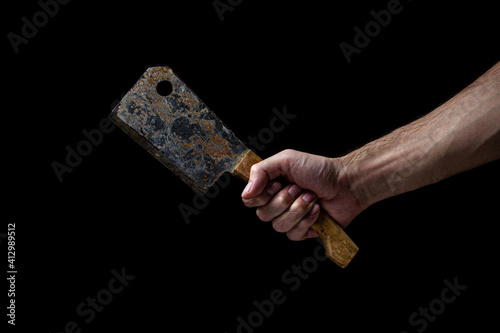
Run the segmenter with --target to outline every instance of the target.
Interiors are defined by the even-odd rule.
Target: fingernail
[[[319,204],[316,203],[313,207],[309,213],[310,215],[314,215],[318,213],[320,209],[320,208]]]
[[[289,195],[293,197],[297,197],[300,193],[301,192],[301,188],[296,185],[293,185],[288,191]]]
[[[246,193],[250,192],[251,188],[252,188],[253,182],[251,181],[250,180],[244,189],[243,194],[247,194]]]
[[[281,188],[282,187],[280,183],[278,182],[274,182],[269,188],[267,191],[269,195],[273,195],[277,193]]]
[[[307,203],[310,203],[315,197],[314,193],[310,192],[305,193],[302,197],[303,201]]]

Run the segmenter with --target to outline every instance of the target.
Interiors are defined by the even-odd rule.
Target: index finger
[[[282,163],[281,159],[275,156],[271,157],[253,165],[251,168],[249,181],[242,194],[242,198],[249,199],[258,195],[262,193],[270,181],[278,177],[283,174],[281,165]]]

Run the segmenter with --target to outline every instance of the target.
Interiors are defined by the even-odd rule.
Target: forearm
[[[500,62],[472,84],[429,114],[397,130],[354,151],[343,157],[344,175],[348,180],[351,190],[361,206],[366,207],[385,198],[413,190],[494,160],[500,158]]]

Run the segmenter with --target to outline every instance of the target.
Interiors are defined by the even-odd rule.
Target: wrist
[[[386,170],[388,166],[379,159],[373,158],[368,158],[358,151],[354,151],[337,159],[340,166],[339,177],[340,181],[345,184],[345,188],[349,191],[361,211],[373,204],[388,197],[392,196],[393,189],[389,183],[389,179],[385,175],[391,173]]]
[[[366,196],[363,195],[363,191],[359,191],[360,189],[357,184],[357,178],[351,167],[351,161],[345,156],[330,159],[334,172],[332,172],[334,186],[337,190],[334,196],[333,201],[343,208],[336,213],[336,217],[339,223],[345,227],[355,217],[370,205],[366,200]]]
[[[341,158],[346,181],[351,191],[363,209],[381,200],[407,192],[426,185],[431,182],[435,182],[431,165],[433,153],[433,146],[428,140],[418,139],[405,143],[401,148],[399,133],[394,132],[392,138],[372,142],[348,154]]]

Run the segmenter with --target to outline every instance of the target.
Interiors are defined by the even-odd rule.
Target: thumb
[[[249,181],[242,194],[242,198],[247,199],[253,198],[263,192],[267,185],[269,181],[274,179],[282,175],[286,175],[285,169],[286,160],[279,153],[258,163],[254,164],[251,168]]]

